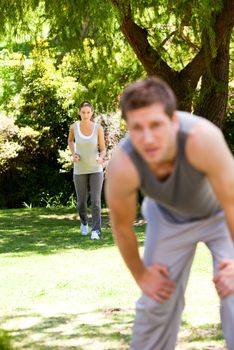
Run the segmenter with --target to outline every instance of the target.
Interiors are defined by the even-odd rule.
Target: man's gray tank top
[[[164,181],[158,180],[155,175],[150,169],[146,163],[133,147],[130,139],[127,135],[120,144],[121,148],[126,152],[134,164],[140,176],[140,189],[144,195],[154,199],[157,203],[165,217],[170,221],[179,223],[207,218],[217,213],[221,208],[219,203],[206,175],[193,167],[188,161],[185,154],[185,145],[189,130],[200,118],[189,113],[177,111],[179,119],[179,129],[177,139],[177,144],[178,150],[174,169],[170,176]]]

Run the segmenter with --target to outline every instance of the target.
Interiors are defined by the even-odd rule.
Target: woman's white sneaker
[[[101,238],[99,236],[100,232],[98,231],[92,231],[91,234],[91,239],[93,240],[97,239],[95,240],[98,240]]]
[[[81,223],[80,229],[81,233],[81,235],[85,236],[88,235],[88,224],[85,225]]]

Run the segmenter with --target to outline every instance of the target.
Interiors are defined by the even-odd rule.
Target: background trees
[[[35,46],[28,55],[10,53],[6,48],[0,62],[3,73],[1,77],[2,114],[0,121],[0,207],[16,207],[24,205],[31,205],[35,206],[68,204],[74,201],[74,192],[71,170],[71,158],[66,149],[69,126],[78,118],[77,114],[79,103],[87,98],[94,106],[96,111],[95,118],[101,121],[104,127],[108,149],[111,150],[124,132],[120,125],[120,115],[113,112],[117,107],[117,97],[128,75],[136,74],[137,70],[126,61],[122,60],[120,51],[117,61],[113,56],[107,56],[107,62],[111,65],[116,67],[116,76],[110,73],[105,76],[96,74],[100,62],[99,53],[93,45],[89,45],[89,41],[85,40],[82,49],[77,49],[64,54],[60,64],[47,41],[38,40]],[[102,47],[100,56],[105,51]]]
[[[134,6],[135,2],[129,2],[118,0],[111,0],[117,9],[120,17],[121,30],[132,47],[148,73],[160,76],[170,84],[176,92],[179,102],[179,109],[191,110],[193,102],[195,110],[222,127],[227,103],[227,95],[229,64],[229,52],[231,33],[234,23],[234,2],[229,0],[217,1],[164,1],[158,2],[150,1],[150,6],[141,10],[142,14],[140,17],[139,6]],[[199,97],[193,100],[200,77],[202,81]],[[162,17],[165,25],[162,27]]]
[[[0,153],[4,148],[7,141],[18,150],[13,153],[1,153],[7,166],[0,168],[0,185],[6,193],[2,197],[2,206],[20,206],[23,202],[41,205],[45,198],[57,197],[59,187],[59,197],[65,204],[69,199],[73,190],[70,174],[61,173],[61,165],[70,166],[66,151],[66,142],[69,125],[77,118],[77,107],[82,100],[87,99],[93,104],[96,112],[95,118],[101,119],[106,129],[107,141],[110,150],[124,132],[116,113],[120,94],[127,83],[147,75],[158,75],[168,82],[177,93],[179,108],[193,111],[210,119],[223,129],[231,147],[233,143],[233,112],[231,108],[233,96],[233,85],[228,83],[233,80],[233,53],[234,2],[230,0],[111,0],[101,1],[29,0],[25,1],[15,0],[13,5],[5,0],[0,3],[0,34],[2,38],[0,56],[0,108],[13,124],[15,134],[6,136],[0,138]],[[31,130],[24,139],[19,136],[21,130]],[[13,195],[7,197],[7,192]]]
[[[2,25],[2,32],[6,31],[9,25],[14,25],[16,18],[20,28],[28,27],[27,14],[30,10],[37,10],[42,18],[49,23],[49,36],[62,46],[75,47],[86,37],[93,39],[96,47],[103,46],[116,48],[114,44],[115,36],[121,31],[148,75],[156,74],[166,80],[173,88],[178,96],[179,108],[189,110],[194,109],[222,127],[227,103],[227,95],[229,64],[229,55],[231,34],[234,23],[234,4],[232,0],[179,0],[175,1],[171,0],[112,0],[100,2],[96,0],[84,1],[47,0],[22,2],[17,0],[13,8],[6,4],[0,13],[4,14],[5,21]],[[201,78],[201,86],[197,87]]]

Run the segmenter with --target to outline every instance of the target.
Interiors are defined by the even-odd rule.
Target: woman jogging
[[[92,105],[89,102],[85,101],[81,103],[79,110],[81,121],[77,121],[70,126],[68,140],[68,145],[73,157],[74,167],[74,174],[73,176],[77,199],[77,207],[80,218],[81,225],[80,228],[82,235],[88,235],[89,231],[88,224],[87,206],[88,190],[90,191],[92,214],[92,222],[91,239],[100,239],[101,227],[101,196],[103,181],[103,161],[106,154],[106,150],[104,136],[104,132],[102,126],[91,120],[93,113]]]

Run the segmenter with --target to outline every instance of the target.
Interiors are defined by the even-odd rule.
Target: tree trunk
[[[195,107],[195,113],[204,117],[210,120],[222,129],[224,122],[228,97],[228,89],[229,67],[229,53],[231,34],[231,27],[229,32],[219,47],[217,51],[217,55],[212,61],[209,70],[203,75],[202,80],[200,95],[199,101]]]
[[[222,0],[222,11],[214,17],[214,29],[215,39],[213,44],[206,35],[206,30],[203,34],[204,39],[202,43],[199,51],[187,65],[179,72],[171,68],[162,58],[159,51],[151,46],[148,37],[148,31],[134,22],[134,18],[131,9],[130,0],[112,0],[113,5],[118,9],[120,17],[120,24],[121,30],[148,74],[149,75],[155,75],[165,80],[173,88],[178,100],[178,108],[187,111],[191,111],[192,102],[196,93],[197,85],[201,77],[203,77],[202,86],[203,95],[206,94],[206,97],[196,110],[197,113],[211,120],[222,128],[227,102],[228,80],[228,74],[230,34],[234,24],[234,4],[233,0]],[[213,59],[213,53],[215,49],[218,55]]]
[[[192,106],[192,101],[194,93],[195,92],[193,92],[196,87],[191,88],[191,82],[189,78],[191,77],[187,76],[187,80],[186,78],[180,79],[180,73],[177,73],[176,78],[170,84],[177,98],[177,109],[189,112],[191,112]]]

